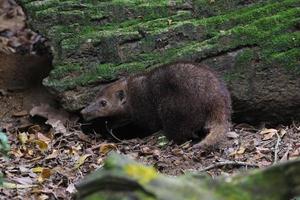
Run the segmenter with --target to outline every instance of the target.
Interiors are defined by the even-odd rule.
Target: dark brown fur
[[[120,103],[113,103],[112,107],[118,107],[117,112],[114,110],[111,116],[122,116],[124,120],[135,122],[140,125],[154,131],[162,129],[169,140],[173,140],[177,143],[181,143],[193,138],[199,131],[208,130],[208,134],[200,144],[202,146],[212,146],[219,142],[229,128],[231,107],[230,95],[224,84],[211,69],[203,65],[189,62],[179,62],[165,65],[156,68],[146,73],[134,75],[109,85],[102,90],[96,99],[96,101],[82,111],[84,118],[89,119],[99,117],[110,116],[105,112],[103,113],[99,107],[99,102],[104,99],[110,101],[111,98],[107,99],[106,96],[118,96],[119,91],[124,91],[125,96],[122,100],[122,103],[115,98],[111,101]]]

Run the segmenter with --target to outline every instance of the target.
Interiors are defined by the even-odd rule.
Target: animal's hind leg
[[[188,123],[183,120],[174,120],[176,121],[165,119],[163,125],[163,130],[166,136],[169,140],[173,140],[175,143],[180,144],[192,139],[193,134],[192,130],[190,130]]]
[[[209,132],[205,138],[198,144],[195,146],[206,148],[214,148],[225,138],[225,134],[229,129],[229,123],[227,122],[223,122],[225,123],[213,123],[208,125],[207,127],[209,130]]]

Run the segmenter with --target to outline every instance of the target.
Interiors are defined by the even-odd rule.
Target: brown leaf
[[[246,149],[245,147],[241,146],[240,147],[237,151],[237,152],[235,153],[240,155],[245,153]]]
[[[48,150],[48,144],[45,142],[41,140],[35,140],[35,144],[37,144],[38,148],[43,152],[47,150]]]
[[[48,179],[51,175],[52,174],[51,169],[47,168],[43,168],[42,172],[41,173],[42,178],[44,179]]]
[[[279,132],[275,129],[263,129],[260,133],[262,136],[263,134],[263,139],[261,140],[270,140],[274,135],[278,133]]]
[[[66,128],[62,122],[62,121],[54,119],[48,119],[45,123],[51,126],[53,129],[55,133],[61,133],[65,135],[67,133],[67,129]]]
[[[278,133],[276,132],[279,132],[275,129],[264,129],[258,134],[265,135],[263,134],[268,134],[272,132]]]
[[[21,117],[25,116],[29,114],[26,110],[21,110],[23,111],[16,112],[11,115],[14,117]]]
[[[52,173],[51,169],[47,168],[42,168],[42,170],[39,175],[38,178],[38,182],[42,183],[43,182],[47,179],[49,179]]]
[[[43,141],[48,144],[50,143],[51,139],[42,134],[43,133],[38,132],[37,135],[37,139]]]
[[[36,135],[37,133],[42,131],[41,127],[38,125],[34,125],[30,127],[29,126],[28,132],[31,134]]]
[[[147,155],[151,155],[153,152],[150,148],[146,146],[147,147],[142,147],[141,152],[142,154]]]
[[[89,137],[85,134],[81,132],[77,131],[79,132],[76,132],[76,134],[80,140],[90,143],[91,143],[91,141],[90,137]]]
[[[241,146],[236,150],[234,151],[229,154],[231,156],[235,156],[244,154],[246,150],[246,148],[242,146]]]
[[[178,156],[182,156],[184,152],[182,151],[184,150],[180,149],[176,148],[177,149],[173,149],[172,152],[174,155]]]
[[[100,154],[106,155],[108,153],[113,150],[117,150],[117,148],[115,144],[111,143],[107,143],[105,144],[101,144],[99,150]]]
[[[295,150],[289,155],[289,157],[291,160],[298,159],[300,156],[300,148],[299,148]]]
[[[63,134],[67,133],[67,131],[65,127],[65,124],[69,121],[77,121],[78,119],[78,117],[74,115],[72,115],[65,111],[66,110],[58,109],[54,108],[48,105],[42,104],[44,105],[38,106],[37,106],[31,109],[30,114],[31,116],[35,116],[35,115],[43,117],[47,119],[46,124],[48,124],[52,126],[55,131],[55,133],[63,133]]]
[[[19,149],[15,149],[17,150],[13,150],[8,153],[11,154],[15,156],[17,158],[19,158],[25,155],[20,151],[22,150]]]

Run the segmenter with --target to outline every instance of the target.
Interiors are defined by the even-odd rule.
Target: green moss
[[[256,0],[250,5],[245,5],[244,1],[222,0],[218,1],[200,0],[193,1],[193,10],[179,11],[175,9],[187,2],[183,0],[171,1],[163,0],[148,1],[144,0],[125,0],[97,1],[89,0],[82,2],[78,0],[61,1],[57,0],[37,1],[21,0],[31,15],[33,24],[47,37],[52,39],[55,69],[51,73],[49,79],[45,81],[45,84],[57,90],[67,90],[79,85],[84,86],[97,81],[107,81],[117,78],[120,73],[132,73],[155,67],[161,64],[180,59],[195,59],[199,60],[216,55],[238,49],[250,47],[238,55],[235,66],[234,73],[225,75],[225,79],[240,78],[240,72],[246,68],[253,58],[253,52],[251,48],[255,47],[257,56],[262,59],[262,64],[272,65],[277,64],[289,70],[299,70],[299,33],[295,30],[300,18],[300,2],[296,0],[264,1]],[[159,41],[166,42],[159,48]]]
[[[291,49],[283,52],[275,53],[274,53],[270,56],[269,60],[271,63],[275,63],[280,65],[290,70],[292,70],[297,74],[295,75],[300,74],[300,49],[298,48],[294,48],[296,49]]]

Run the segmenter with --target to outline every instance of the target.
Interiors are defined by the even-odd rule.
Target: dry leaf
[[[275,132],[271,132],[269,133],[264,135],[263,140],[262,138],[263,141],[267,140],[271,140],[269,139],[273,138],[273,136],[277,133]]]
[[[298,159],[300,156],[300,148],[299,148],[295,150],[289,155],[290,160]]]
[[[43,133],[38,132],[37,135],[37,139],[43,141],[48,144],[50,143],[51,139],[42,134]]]
[[[117,149],[116,145],[111,143],[106,143],[108,144],[101,144],[99,150],[100,154],[106,155],[108,153],[113,150],[117,150]]]
[[[279,134],[279,135],[282,139],[287,132],[285,129],[280,129]]]
[[[258,134],[265,135],[263,134],[268,134],[272,132],[278,133],[276,132],[279,132],[275,129],[264,129]]]
[[[261,140],[270,140],[274,135],[278,133],[279,132],[275,129],[263,129],[260,133],[262,136],[263,134],[263,139]]]
[[[25,110],[20,111],[15,113],[14,112],[12,116],[15,117],[22,117],[28,115],[28,112]]]
[[[34,125],[30,127],[29,127],[28,131],[30,135],[31,134],[36,135],[37,133],[42,131],[41,127],[38,125]]]
[[[66,110],[58,109],[54,108],[48,105],[42,104],[44,105],[38,106],[37,106],[31,109],[30,114],[31,116],[35,116],[35,115],[43,117],[47,119],[48,120],[44,123],[51,125],[56,133],[63,133],[63,134],[67,133],[67,131],[65,125],[68,121],[77,121],[78,119],[78,117],[74,115],[72,115],[65,111]]]
[[[22,189],[34,187],[37,187],[37,185],[24,185],[12,183],[7,182],[3,182],[3,186],[4,188],[13,189]]]
[[[172,152],[175,156],[182,156],[184,152],[182,151],[184,150],[180,149],[176,148],[177,149],[173,149]]]
[[[65,134],[67,133],[67,129],[66,128],[62,122],[62,121],[54,119],[49,119],[44,123],[50,125],[53,129],[55,134],[56,133],[60,133]]]
[[[34,182],[33,181],[30,177],[21,177],[19,178],[14,178],[14,182],[15,181],[23,185],[30,185]]]
[[[240,155],[245,153],[246,149],[245,147],[241,146],[240,146],[236,153],[236,154]]]
[[[246,148],[242,146],[240,146],[239,149],[236,150],[230,153],[229,156],[233,156],[240,155],[244,154],[246,150]]]
[[[76,134],[80,140],[90,143],[91,143],[91,141],[90,137],[89,137],[85,134],[81,132],[77,131],[79,132],[76,132]]]
[[[159,157],[161,153],[159,149],[155,149],[153,152],[153,155],[158,157],[158,155]]]
[[[34,167],[36,168],[32,168],[32,172],[37,173],[41,173],[44,168],[42,167]]]
[[[50,159],[57,158],[59,152],[57,151],[59,150],[53,150],[53,152],[45,158],[46,160]]]
[[[17,158],[19,158],[25,155],[20,151],[22,150],[18,149],[17,150],[13,150],[8,153],[11,154],[15,156]]]
[[[77,192],[76,188],[75,188],[74,184],[69,184],[66,190],[68,192],[71,194],[73,194]]]
[[[41,140],[35,140],[35,144],[37,144],[38,148],[43,152],[47,150],[48,150],[48,144],[45,142]]]
[[[43,182],[47,179],[49,179],[51,175],[52,171],[51,173],[51,169],[47,168],[43,168],[38,177],[38,182],[42,183]]]
[[[38,200],[45,200],[49,199],[49,196],[45,194],[42,194],[38,196],[37,199]]]
[[[82,165],[89,156],[91,156],[91,154],[86,154],[84,155],[79,157],[79,158],[76,162],[74,168],[77,169]]]
[[[101,157],[99,157],[96,162],[98,165],[103,164],[103,158]]]
[[[20,133],[19,132],[18,138],[22,145],[25,145],[28,140],[28,137],[26,133],[24,132]]]
[[[284,154],[280,160],[280,162],[284,162],[288,161],[289,156],[289,152],[291,149],[290,145],[287,150]]]
[[[227,131],[226,135],[228,138],[235,139],[239,137],[239,136],[236,132],[232,131],[228,132]]]
[[[41,173],[43,179],[48,179],[51,175],[52,171],[51,173],[51,169],[47,168],[43,168],[42,172]]]
[[[154,152],[148,147],[144,147],[141,149],[141,153],[146,155],[150,155]]]

